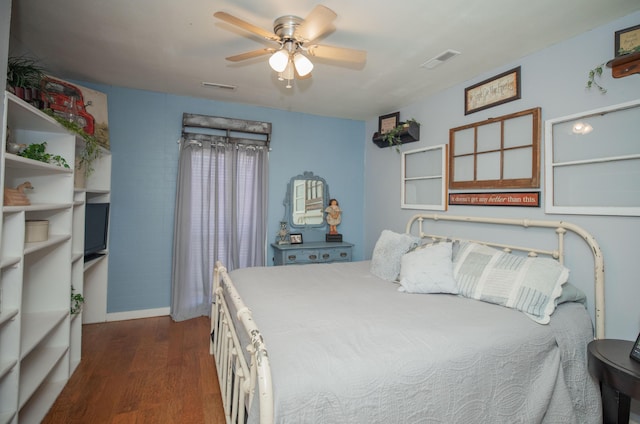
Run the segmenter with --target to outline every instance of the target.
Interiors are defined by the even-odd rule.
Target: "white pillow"
[[[396,281],[400,272],[400,261],[402,256],[412,248],[418,245],[420,238],[406,234],[396,233],[389,230],[383,230],[374,248],[370,266],[370,272],[374,275],[382,279],[389,281]]]
[[[458,294],[458,290],[456,282],[453,276],[452,255],[452,243],[448,242],[424,246],[420,249],[405,254],[401,259],[400,284],[398,291],[412,293],[443,293]]]
[[[470,242],[463,242],[454,261],[454,276],[462,296],[497,304],[524,312],[535,321],[541,324],[547,324],[550,320],[550,315],[555,311],[557,298],[562,294],[562,285],[568,280],[569,270],[553,259],[517,256],[486,246]]]

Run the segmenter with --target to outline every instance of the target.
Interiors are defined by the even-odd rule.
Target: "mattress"
[[[601,410],[598,385],[587,372],[586,345],[594,338],[591,321],[582,303],[568,303],[558,306],[549,325],[537,324],[522,313],[508,308],[449,294],[410,294],[398,292],[396,284],[384,281],[369,273],[369,261],[280,267],[259,267],[233,270],[230,276],[262,333],[269,355],[273,382],[275,423],[493,423],[601,423]],[[249,417],[249,422],[257,422],[257,397]]]

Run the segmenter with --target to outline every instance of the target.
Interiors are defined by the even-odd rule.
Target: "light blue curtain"
[[[215,141],[221,138],[204,136],[196,140],[182,139],[178,173],[174,238],[171,315],[175,322],[209,314],[210,308],[212,271],[216,261],[220,261],[230,270],[238,268],[264,265],[265,258],[268,173],[268,147],[263,143],[236,143]]]

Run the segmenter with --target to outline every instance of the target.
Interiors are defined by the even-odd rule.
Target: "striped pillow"
[[[486,246],[470,242],[463,242],[453,262],[453,272],[461,295],[467,297],[519,310],[525,313],[535,321],[541,324],[547,324],[556,306],[556,301],[562,292],[562,285],[568,280],[569,270],[553,259],[524,257],[511,254]]]

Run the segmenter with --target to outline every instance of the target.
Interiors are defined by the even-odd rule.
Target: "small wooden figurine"
[[[18,185],[16,189],[5,188],[3,198],[5,206],[27,206],[31,204],[24,192],[27,189],[33,189],[33,187],[29,181],[27,181],[19,185]]]

